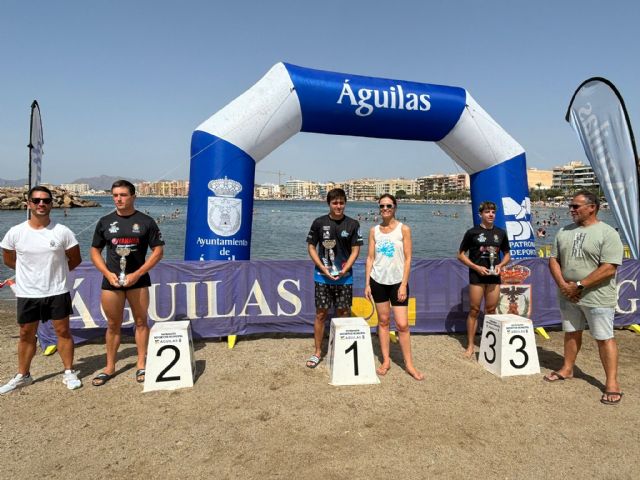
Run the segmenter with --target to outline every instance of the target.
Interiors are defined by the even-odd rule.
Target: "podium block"
[[[162,390],[171,390],[192,387],[194,382],[195,362],[191,330],[189,321],[167,321],[163,322],[156,322],[150,330],[144,387],[143,392]]]
[[[359,317],[333,318],[331,322],[328,358],[331,385],[346,385],[375,384],[380,383],[375,371],[375,365],[370,331],[370,327],[364,319]]]
[[[536,345],[533,325],[531,320],[514,314],[498,314],[496,315],[486,315],[484,320],[479,357],[479,363],[492,373],[500,377],[520,375],[527,375],[540,373],[539,362]]]

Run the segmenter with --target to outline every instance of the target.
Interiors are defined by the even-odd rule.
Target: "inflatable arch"
[[[495,223],[507,230],[513,258],[536,257],[533,230],[530,223],[530,201],[528,195],[525,153],[522,147],[511,137],[461,88],[353,75],[310,69],[279,62],[255,85],[200,125],[192,134],[190,184],[184,260],[248,260],[250,254],[255,164],[299,131],[332,134],[411,140],[434,141],[470,175],[473,212],[483,200],[493,201],[499,206]],[[474,224],[479,222],[478,216],[474,214]]]

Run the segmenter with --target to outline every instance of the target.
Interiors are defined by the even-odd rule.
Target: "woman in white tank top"
[[[412,252],[411,233],[410,228],[398,221],[395,217],[397,202],[393,195],[383,194],[378,201],[382,223],[371,228],[369,235],[368,251],[365,274],[366,281],[365,296],[375,302],[378,319],[378,334],[383,361],[376,370],[379,375],[385,375],[390,368],[390,340],[389,336],[390,318],[392,310],[407,373],[417,380],[424,380],[424,375],[414,367],[411,352],[410,335],[408,323],[409,278]]]

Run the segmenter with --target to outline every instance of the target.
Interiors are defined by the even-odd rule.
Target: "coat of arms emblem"
[[[215,195],[208,197],[208,213],[207,217],[209,227],[215,234],[226,237],[233,235],[240,229],[242,218],[242,199],[233,198],[242,190],[242,186],[239,182],[229,179],[226,176],[223,178],[212,180],[208,183],[208,187]]]

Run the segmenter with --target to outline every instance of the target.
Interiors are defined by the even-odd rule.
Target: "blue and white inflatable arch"
[[[461,88],[361,76],[316,70],[278,62],[259,82],[199,126],[193,133],[191,147],[190,188],[184,260],[248,260],[250,254],[255,164],[296,133],[304,132],[411,140],[434,141],[459,165],[470,174],[473,212],[483,200],[494,201],[499,207],[495,224],[507,229],[513,258],[535,257],[534,237],[530,219],[525,153],[522,147],[511,137]],[[478,216],[474,214],[474,224],[479,222]]]

